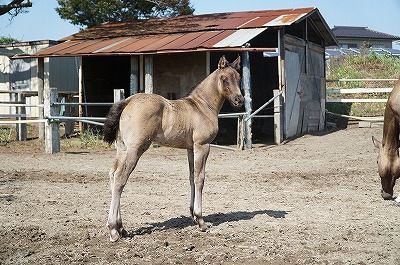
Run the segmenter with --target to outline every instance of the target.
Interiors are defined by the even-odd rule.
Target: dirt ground
[[[44,147],[36,140],[23,143],[12,143],[0,146],[0,264],[400,264],[400,242],[399,205],[393,201],[384,201],[380,196],[380,184],[376,163],[377,152],[372,145],[371,136],[382,137],[382,128],[360,128],[353,126],[346,129],[299,137],[282,145],[256,146],[253,150],[233,151],[212,148],[207,164],[203,206],[205,220],[213,225],[207,232],[200,232],[189,216],[189,187],[186,151],[162,147],[152,148],[143,156],[125,188],[122,198],[122,219],[130,236],[115,243],[109,242],[106,223],[110,198],[108,183],[108,172],[114,156],[114,150],[78,150],[49,155],[43,154]]]

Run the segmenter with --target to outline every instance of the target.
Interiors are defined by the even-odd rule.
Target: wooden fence
[[[326,80],[327,86],[326,92],[327,96],[326,102],[331,103],[386,103],[388,98],[383,96],[391,92],[395,83],[399,79],[339,79],[337,80]],[[357,120],[362,121],[383,121],[383,117],[363,117],[339,114],[331,112],[326,109],[326,113],[336,116]],[[376,96],[372,97],[368,97],[360,96],[365,94],[369,95],[374,94],[379,94],[382,96],[376,99]],[[343,97],[340,97],[337,95],[355,95],[352,97],[347,96]],[[385,87],[379,86],[375,84],[381,85],[385,83]],[[360,86],[364,85],[364,87],[353,87],[359,85]],[[350,86],[354,88],[347,88]],[[342,83],[344,87],[341,87]],[[366,83],[368,86],[367,88]]]

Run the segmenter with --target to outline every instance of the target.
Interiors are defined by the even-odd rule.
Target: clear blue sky
[[[305,7],[317,7],[331,28],[336,25],[345,26],[366,26],[371,29],[395,35],[400,37],[400,26],[399,22],[400,12],[400,0],[384,0],[376,1],[354,0],[249,0],[192,0],[195,10],[195,14],[202,14],[235,11],[264,10]],[[61,19],[54,9],[57,5],[57,0],[31,0],[33,6],[27,14],[20,14],[10,24],[8,15],[0,16],[0,36],[12,37],[23,41],[42,40],[57,40],[80,31],[79,28]],[[9,0],[0,0],[0,5],[9,2]]]

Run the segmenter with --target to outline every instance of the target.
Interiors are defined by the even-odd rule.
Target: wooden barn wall
[[[174,53],[172,54],[167,54],[155,55],[153,58],[153,62],[154,84],[153,93],[158,94],[171,99],[184,97],[191,91],[193,87],[203,80],[206,76],[206,53]]]
[[[304,133],[324,129],[325,121],[325,117],[324,113],[325,107],[325,77],[324,54],[324,49],[317,44],[307,43],[303,40],[289,35],[285,35],[285,60],[286,82],[285,115],[285,138],[290,137]]]

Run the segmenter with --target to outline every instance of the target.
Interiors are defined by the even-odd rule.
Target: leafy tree
[[[10,1],[10,0],[6,2],[10,2],[7,4],[0,4],[0,16],[8,13],[10,14],[12,18],[19,14],[19,13],[26,12],[26,8],[28,7],[32,7],[32,3],[28,0],[26,3],[25,0],[14,0]]]
[[[194,10],[189,0],[164,0],[160,1],[146,0],[57,0],[60,6],[56,10],[62,19],[69,20],[72,24],[84,27],[90,27],[107,22],[116,21],[121,21],[133,19],[142,19],[158,17],[170,17],[193,14]]]
[[[3,44],[9,44],[17,42],[20,42],[20,40],[16,39],[10,37],[0,36],[0,45]]]

